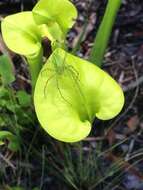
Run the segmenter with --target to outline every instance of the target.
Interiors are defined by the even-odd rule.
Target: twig
[[[41,179],[40,186],[40,190],[42,190],[42,189],[44,182],[44,178],[45,164],[45,149],[43,144],[42,149],[42,170]]]
[[[17,168],[5,157],[0,153],[0,158],[5,161],[8,165],[9,166],[14,170]]]
[[[1,34],[0,35],[0,49],[3,54],[8,54],[10,58],[9,52],[7,50],[6,46],[3,41]]]
[[[19,74],[17,74],[17,78],[18,78],[27,83],[27,84],[31,84],[31,81],[23,76]]]
[[[131,140],[129,146],[128,151],[126,155],[125,160],[126,162],[128,160],[131,154],[135,144],[135,138],[134,138],[132,139]]]
[[[109,132],[115,125],[116,124],[120,121],[121,118],[125,116],[132,107],[137,97],[139,91],[139,87],[137,84],[134,96],[132,100],[126,110],[114,121],[108,129],[107,128],[106,134],[109,133]],[[132,57],[132,65],[135,77],[137,83],[138,79],[138,74],[135,68],[135,64],[134,61],[135,57]]]
[[[139,77],[136,81],[134,81],[130,84],[124,87],[123,86],[123,91],[126,92],[132,90],[143,83],[143,76]]]
[[[123,168],[127,169],[127,170],[135,175],[140,179],[143,180],[143,175],[133,166],[128,162],[123,160],[122,158],[117,157],[111,153],[109,153],[108,155],[107,153],[107,158],[115,162],[118,162],[120,160],[123,166]]]
[[[3,20],[3,17],[1,15],[0,17],[0,22],[4,21]]]
[[[86,142],[90,141],[88,142],[100,141],[105,139],[105,137],[101,137],[103,136],[99,137],[88,137],[83,140],[84,141],[88,141]]]

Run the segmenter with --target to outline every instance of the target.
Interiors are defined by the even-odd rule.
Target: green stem
[[[95,64],[100,67],[102,66],[102,63],[105,51],[108,44],[108,43],[112,30],[116,17],[116,16],[121,4],[121,0],[108,0],[108,2],[106,10],[102,21],[97,33],[94,43],[93,48],[92,48],[89,60]]]
[[[42,48],[41,48],[37,55],[32,56],[28,57],[27,56],[28,65],[29,63],[29,68],[31,76],[32,90],[32,95],[34,92],[35,86],[38,76],[39,73],[42,67],[43,60],[42,62],[43,56],[43,52]]]

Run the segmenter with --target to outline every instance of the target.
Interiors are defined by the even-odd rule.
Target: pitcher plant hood
[[[36,85],[34,96],[34,102],[37,115],[39,121],[44,129],[53,137],[59,140],[66,142],[74,142],[79,141],[83,139],[90,133],[93,121],[94,121],[95,117],[102,120],[107,120],[112,118],[116,116],[121,110],[123,106],[124,102],[124,97],[123,92],[121,88],[114,79],[105,72],[96,66],[91,63],[87,61],[72,55],[68,53],[62,49],[58,48],[52,54],[42,69],[39,75]]]

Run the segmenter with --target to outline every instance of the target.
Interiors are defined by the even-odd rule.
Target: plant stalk
[[[93,48],[92,48],[89,60],[95,64],[100,67],[102,66],[104,56],[109,40],[112,30],[117,14],[119,9],[121,5],[121,0],[108,0],[108,2],[103,19],[101,23],[97,32],[97,34],[94,43]]]
[[[42,67],[43,59],[42,61],[43,57],[43,49],[41,48],[37,55],[32,56],[28,57],[27,58],[27,62],[28,60],[29,67],[31,78],[32,90],[32,94],[34,94],[34,91],[37,79],[40,71]]]

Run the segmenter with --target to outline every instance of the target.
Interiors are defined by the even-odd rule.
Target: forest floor
[[[99,165],[99,170],[104,173],[104,169],[108,167],[112,163],[116,163],[120,169],[106,178],[100,185],[92,185],[93,190],[112,190],[143,190],[143,109],[143,0],[123,0],[123,4],[118,14],[109,45],[105,55],[103,69],[110,73],[122,87],[125,93],[125,105],[123,111],[116,118],[105,123],[101,121],[96,120],[93,125],[93,129],[90,137],[85,140],[82,145],[82,149],[85,151],[84,154],[90,154],[90,149],[98,149],[100,144],[103,153]],[[81,33],[83,33],[83,38],[76,52],[77,55],[86,59],[88,58],[94,39],[98,27],[105,9],[106,1],[94,0],[90,4],[88,0],[72,0],[78,9],[79,15],[75,25],[68,35],[68,42],[69,50],[72,50],[76,45],[80,37]],[[40,142],[39,152],[34,154],[39,156],[41,160],[38,162],[36,158],[33,158],[31,154],[28,160],[22,158],[23,167],[29,167],[29,171],[24,172],[27,174],[13,174],[13,169],[7,169],[13,175],[17,177],[10,177],[8,173],[2,181],[2,184],[13,185],[19,185],[28,184],[28,189],[32,189],[34,185],[37,186],[41,181],[41,168],[43,163],[44,163],[42,155],[49,156],[45,153],[48,149],[48,145],[45,149],[43,148],[48,140],[42,139],[40,139],[44,132],[43,131],[37,134],[37,130],[29,135],[23,134],[31,144],[31,137],[32,139],[32,145],[37,147]],[[0,2],[0,11],[1,17],[24,10],[30,10],[36,2],[32,1],[15,2],[13,1]],[[14,64],[19,78],[17,76],[17,81],[13,84],[14,88],[21,88],[29,90],[29,81],[26,69],[19,68],[19,62],[22,66],[24,63],[21,58],[13,53],[11,53]],[[49,171],[47,178],[45,168],[41,189],[45,190],[70,189],[75,188],[74,185],[61,187],[60,182],[60,177]],[[15,166],[20,155],[14,155],[10,161]],[[79,189],[88,189],[84,181]],[[51,164],[54,163],[53,158],[50,157]],[[119,181],[115,178],[119,176]],[[17,183],[18,177],[21,178]],[[75,154],[73,150],[71,154]],[[9,182],[12,178],[13,182]],[[56,178],[59,182],[55,182]],[[66,185],[68,183],[63,180]],[[1,43],[0,45],[0,52],[1,50]],[[52,142],[49,146],[54,143]],[[63,147],[68,145],[63,145]]]

